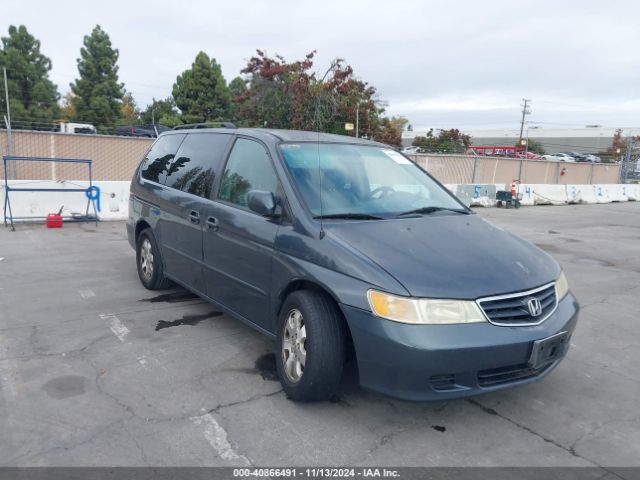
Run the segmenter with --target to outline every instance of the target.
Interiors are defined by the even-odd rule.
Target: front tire
[[[291,293],[286,300],[280,313],[278,329],[276,360],[277,371],[284,390],[288,398],[295,401],[314,401],[327,400],[335,394],[341,380],[345,357],[345,325],[337,306],[331,298],[319,292],[301,290]]]
[[[150,290],[158,290],[167,288],[171,285],[171,281],[164,276],[163,267],[163,261],[155,238],[150,228],[147,228],[140,233],[137,240],[136,257],[138,275],[143,286]]]

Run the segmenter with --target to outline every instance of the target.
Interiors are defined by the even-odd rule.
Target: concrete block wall
[[[631,201],[640,201],[640,184],[559,185],[555,184],[522,184],[517,187],[522,195],[522,205],[558,205],[583,203],[590,204]],[[85,214],[88,199],[84,192],[22,192],[12,191],[10,197],[13,215],[17,217],[31,216],[44,217],[49,213],[57,212],[63,206],[62,216],[69,217]],[[98,181],[93,183],[100,189],[100,209],[98,216],[100,220],[124,220],[128,217],[129,181]],[[481,207],[493,207],[496,203],[495,198],[497,190],[510,190],[510,184],[448,184],[444,185],[467,206]],[[62,189],[85,188],[89,185],[86,181],[57,181],[14,180],[9,182],[14,188],[58,188]],[[0,197],[4,203],[5,193],[4,185],[0,185]]]

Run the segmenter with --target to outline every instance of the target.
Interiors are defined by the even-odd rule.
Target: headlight
[[[413,324],[456,324],[486,322],[486,318],[476,303],[472,301],[410,298],[397,296],[369,289],[367,296],[372,312],[379,317],[399,322]]]
[[[562,300],[569,292],[569,286],[566,278],[564,272],[562,272],[556,282],[556,293],[558,301]]]

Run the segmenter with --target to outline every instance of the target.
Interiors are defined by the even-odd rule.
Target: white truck
[[[97,132],[96,127],[90,124],[74,123],[65,123],[63,122],[59,124],[59,132],[63,133],[86,134],[96,134]]]

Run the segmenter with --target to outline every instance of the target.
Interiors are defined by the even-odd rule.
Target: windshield
[[[389,148],[374,146],[316,143],[285,143],[281,145],[282,155],[296,187],[313,216],[335,217],[349,213],[353,219],[371,217],[388,218],[416,210],[431,208],[435,210],[442,209],[460,210],[464,208],[441,187],[418,167],[399,153]],[[322,209],[320,201],[322,196]]]

